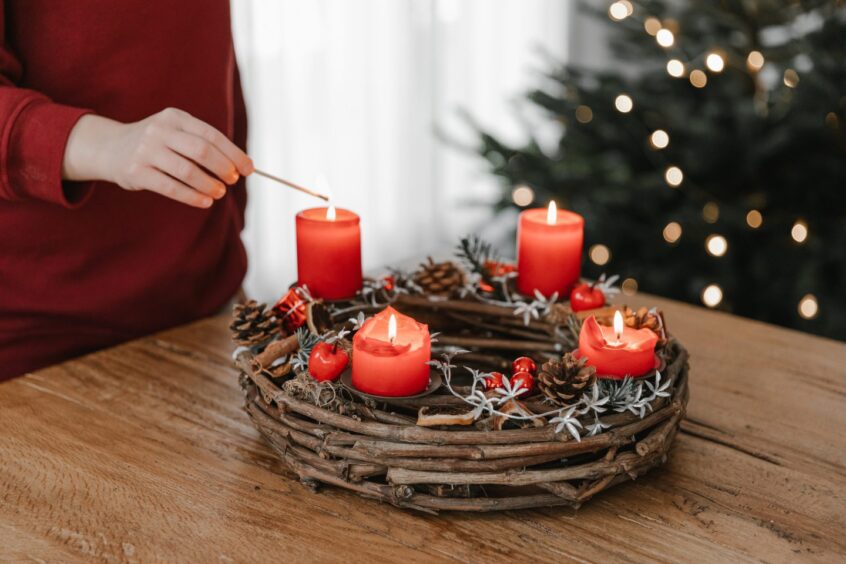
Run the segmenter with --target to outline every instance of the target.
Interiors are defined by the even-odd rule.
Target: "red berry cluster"
[[[534,377],[537,371],[537,365],[531,358],[523,356],[514,360],[512,364],[512,375],[509,379],[512,389],[517,390],[522,389],[528,390],[519,395],[524,396],[531,394],[534,387]],[[499,372],[492,372],[487,377],[485,381],[485,387],[486,391],[494,390],[503,386],[503,381],[504,375]]]

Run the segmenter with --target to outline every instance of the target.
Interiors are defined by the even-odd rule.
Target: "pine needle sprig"
[[[489,285],[494,286],[496,282],[493,278],[492,274],[487,268],[486,263],[499,260],[498,255],[493,248],[491,244],[483,240],[478,235],[472,234],[461,238],[460,242],[456,250],[456,257],[460,259],[470,271],[480,276]]]
[[[292,362],[296,372],[303,372],[307,370],[311,352],[314,346],[321,340],[319,336],[312,334],[307,328],[299,328],[296,333],[299,344],[299,348]]]

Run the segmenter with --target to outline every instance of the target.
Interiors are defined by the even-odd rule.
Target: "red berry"
[[[510,380],[512,390],[519,390],[522,388],[528,390],[518,395],[524,397],[530,395],[534,387],[534,378],[528,371],[520,371],[513,375]]]
[[[504,375],[499,372],[493,372],[485,377],[485,390],[488,391],[493,390],[497,388],[502,387]]]
[[[341,348],[329,343],[324,342],[320,342],[313,347],[309,356],[308,371],[311,376],[319,382],[336,380],[346,367],[349,361],[347,353]]]
[[[524,371],[528,372],[532,374],[536,373],[537,369],[536,363],[530,358],[523,356],[525,357],[520,357],[514,360],[512,366],[512,370],[513,374],[517,374],[519,372]]]
[[[570,303],[573,310],[575,312],[599,308],[605,305],[606,301],[604,293],[598,288],[586,283],[575,285],[570,295]]]

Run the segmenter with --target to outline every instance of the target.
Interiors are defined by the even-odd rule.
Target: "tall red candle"
[[[354,296],[362,287],[361,244],[359,216],[349,210],[330,208],[314,208],[301,211],[296,217],[298,284],[307,286],[311,293],[316,297],[327,299],[342,299]]]
[[[557,292],[559,296],[566,296],[580,277],[581,259],[584,234],[584,220],[582,216],[569,211],[556,209],[554,202],[550,202],[550,207],[526,210],[520,214],[518,229],[517,254],[518,271],[517,288],[522,294],[533,295],[536,289],[547,298]]]
[[[587,357],[587,364],[595,367],[598,375],[603,377],[620,378],[627,376],[635,377],[642,376],[654,369],[656,363],[654,350],[659,336],[649,328],[635,329],[624,326],[621,313],[616,311],[614,321],[615,327],[600,326],[594,316],[590,316],[583,324],[579,338],[579,356]]]
[[[430,334],[426,325],[400,313],[391,307],[386,309],[365,321],[353,338],[352,373],[352,384],[356,389],[372,395],[398,397],[414,395],[424,391],[429,384],[430,368],[427,364],[431,356]]]

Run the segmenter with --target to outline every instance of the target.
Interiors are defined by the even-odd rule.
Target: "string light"
[[[676,59],[672,59],[667,62],[666,69],[668,73],[672,76],[678,78],[683,76],[685,71],[685,67],[681,60]]]
[[[670,222],[664,227],[663,232],[663,237],[667,243],[673,244],[677,242],[680,238],[682,234],[682,228],[680,224],[676,222]]]
[[[595,244],[589,248],[589,256],[592,262],[600,266],[607,264],[610,261],[611,255],[609,248],[602,244]]]
[[[805,242],[808,236],[808,228],[806,223],[801,220],[797,220],[794,224],[791,230],[791,236],[795,242],[801,244]]]
[[[647,33],[652,36],[655,36],[662,27],[661,21],[654,17],[648,17],[644,22],[644,28]]]
[[[632,296],[636,293],[638,289],[638,285],[637,281],[633,278],[626,278],[621,284],[621,289],[623,294],[628,296]]]
[[[723,71],[725,64],[725,62],[722,56],[715,52],[711,52],[713,53],[708,54],[705,62],[708,69],[715,73],[719,73]]]
[[[751,209],[746,216],[746,221],[748,226],[753,229],[757,229],[761,226],[763,222],[763,218],[761,212],[755,209]]]
[[[661,28],[663,29],[658,30],[655,36],[657,42],[661,47],[668,48],[674,45],[674,36],[673,32],[665,28]]]
[[[667,184],[673,187],[677,187],[682,183],[683,179],[683,172],[679,167],[675,166],[669,166],[665,171],[664,177]]]
[[[703,304],[710,308],[716,307],[722,302],[723,296],[723,292],[720,286],[716,284],[711,284],[702,289],[701,298]]]
[[[728,247],[727,241],[724,236],[712,234],[708,236],[705,243],[707,252],[711,255],[717,257],[723,257],[727,251]]]
[[[799,300],[797,309],[800,316],[805,319],[812,319],[817,316],[819,309],[818,301],[813,294],[807,294]]]
[[[748,55],[746,60],[747,66],[749,70],[754,72],[759,70],[763,67],[765,60],[762,54],[756,50],[752,50]]]
[[[719,206],[714,202],[707,202],[703,207],[702,215],[705,222],[712,224],[717,222],[719,218]]]
[[[517,185],[512,192],[512,201],[518,206],[523,207],[527,206],[533,202],[535,195],[533,189],[526,185]]]
[[[576,108],[575,115],[577,121],[583,124],[589,123],[593,118],[593,113],[590,107],[585,105],[581,105]]]
[[[790,88],[795,88],[798,84],[800,79],[798,73],[793,69],[788,68],[784,72],[783,81],[786,86]]]
[[[624,19],[633,13],[633,6],[629,0],[620,0],[610,4],[608,11],[609,15],[612,20],[619,21]]]
[[[650,137],[650,143],[654,149],[662,149],[667,147],[670,141],[668,133],[664,130],[658,129],[653,132]]]
[[[706,86],[707,82],[707,76],[701,69],[696,69],[691,72],[689,76],[689,80],[692,85],[697,88],[702,88]]]
[[[615,107],[618,111],[622,113],[626,113],[630,112],[633,108],[633,101],[631,97],[626,94],[619,94],[615,99],[614,103]]]

